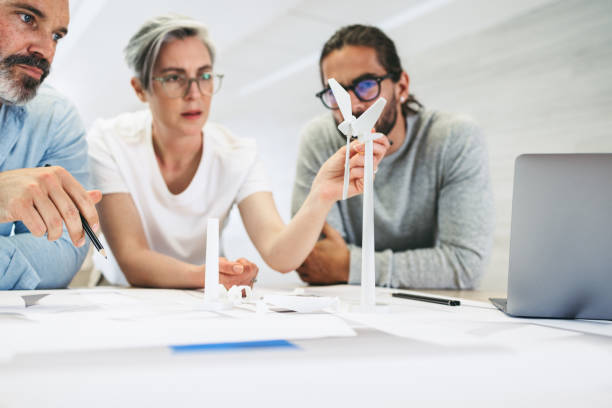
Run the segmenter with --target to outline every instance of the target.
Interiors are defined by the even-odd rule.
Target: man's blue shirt
[[[48,164],[64,167],[84,186],[88,189],[89,177],[87,162],[87,149],[84,126],[75,108],[52,88],[48,86],[41,86],[36,97],[24,106],[16,106],[4,104],[0,106],[0,172],[24,168],[38,167]],[[32,235],[22,222],[0,224],[0,289],[18,289],[59,288],[66,287],[80,267],[87,253],[88,245],[78,248],[74,247],[64,226],[64,233],[59,240],[50,243],[45,237],[39,238]]]

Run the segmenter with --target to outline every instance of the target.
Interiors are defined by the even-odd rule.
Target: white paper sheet
[[[264,296],[263,301],[270,305],[295,311],[301,313],[310,313],[321,312],[327,309],[331,308],[333,309],[338,307],[339,302],[338,298],[313,296],[302,296],[288,295],[273,294]]]
[[[20,295],[6,291],[0,291],[0,313],[5,308],[25,308],[25,303],[24,299]]]
[[[354,331],[341,318],[331,315],[266,314],[261,316],[245,310],[240,316],[230,316],[196,309],[202,302],[202,292],[170,292],[171,296],[166,297],[166,291],[145,291],[124,289],[102,290],[59,291],[51,294],[30,307],[21,307],[14,313],[3,316],[0,348],[5,354],[56,352],[63,351],[162,346],[185,344],[283,339],[287,340],[355,335]]]
[[[443,313],[454,320],[459,319],[478,322],[507,322],[519,324],[526,324],[548,328],[554,328],[574,332],[612,337],[612,321],[549,319],[518,318],[507,316],[489,302],[461,299],[461,306],[453,307],[403,299],[391,298],[390,293],[397,290],[384,288],[377,288],[377,300],[382,303],[391,304],[390,312],[394,314],[400,312],[410,312],[426,321],[440,319],[439,313]],[[303,293],[324,296],[337,296],[344,302],[356,304],[359,300],[360,292],[358,286],[346,285],[335,285],[322,287],[305,287]],[[427,296],[431,296],[430,294],[414,291],[408,292]],[[358,324],[367,326],[364,321]]]
[[[574,332],[612,337],[612,321],[581,320],[542,319],[520,319],[523,321],[537,326],[568,330]]]
[[[544,327],[501,319],[486,319],[480,320],[457,314],[453,316],[442,313],[423,313],[413,314],[405,313],[371,314],[356,314],[352,313],[342,314],[344,318],[394,335],[419,341],[446,346],[496,346],[511,349],[523,349],[527,346],[531,348],[541,345],[543,347],[548,346],[550,341],[560,340],[583,335],[574,332]]]
[[[352,323],[352,327],[368,327],[377,329],[393,335],[445,346],[490,345],[512,349],[547,347],[588,333],[612,336],[612,322],[570,320],[526,319],[510,317],[501,312],[488,302],[462,300],[462,305],[457,307],[394,298],[390,297],[390,290],[378,288],[377,300],[389,305],[387,313],[351,313],[345,310],[339,315]],[[307,287],[305,293],[339,297],[354,304],[359,300],[359,287],[342,285],[326,287]]]
[[[355,332],[340,318],[330,315],[277,315],[273,314],[262,317],[252,314],[253,318],[238,319],[226,317],[210,317],[207,311],[199,318],[193,314],[166,316],[156,318],[125,321],[106,319],[88,319],[60,320],[21,324],[14,324],[3,327],[3,335],[0,341],[0,348],[15,353],[32,353],[143,347],[206,343],[247,341],[281,339],[286,340],[346,336],[354,336]]]

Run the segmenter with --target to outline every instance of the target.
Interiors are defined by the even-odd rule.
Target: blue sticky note
[[[249,350],[258,349],[281,348],[288,348],[297,349],[298,347],[286,340],[267,340],[263,341],[232,342],[220,343],[208,343],[200,344],[178,345],[169,346],[171,350],[176,353],[205,352],[217,352],[228,351]]]

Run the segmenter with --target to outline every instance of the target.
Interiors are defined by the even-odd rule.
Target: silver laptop
[[[612,154],[530,154],[518,157],[515,164],[508,280],[508,299],[491,299],[494,305],[511,316],[572,319],[576,318],[612,320]]]

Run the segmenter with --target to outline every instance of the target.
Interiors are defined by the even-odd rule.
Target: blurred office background
[[[334,1],[314,0],[234,0],[214,1],[164,0],[133,1],[105,0],[72,0],[70,34],[60,44],[49,82],[69,96],[77,105],[88,127],[96,119],[145,108],[133,94],[129,82],[131,74],[124,63],[122,51],[129,38],[147,18],[171,11],[192,16],[208,24],[218,51],[217,70],[226,74],[222,90],[214,99],[211,117],[239,135],[256,139],[273,187],[278,208],[285,220],[289,219],[291,194],[300,129],[307,121],[325,110],[313,94],[321,88],[318,72],[318,55],[323,44],[338,27],[355,22],[379,25],[395,41],[411,81],[413,93],[429,108],[467,114],[480,122],[487,135],[496,206],[496,228],[494,248],[488,271],[481,284],[482,289],[501,291],[506,289],[514,158],[526,152],[612,152],[612,0],[388,0],[376,2],[369,0]],[[282,276],[265,266],[248,239],[236,210],[223,237],[228,258],[244,256],[260,264],[260,282],[270,286],[286,280],[300,282],[295,272]]]

